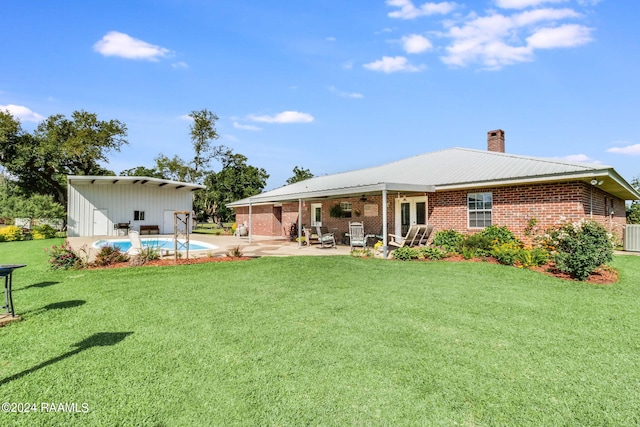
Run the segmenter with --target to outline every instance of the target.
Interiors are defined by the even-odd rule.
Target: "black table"
[[[25,267],[25,264],[20,264],[4,265],[0,264],[0,277],[5,277],[4,297],[5,295],[5,305],[1,308],[6,308],[8,313],[14,318],[15,315],[12,297],[12,275],[14,270],[20,268]]]

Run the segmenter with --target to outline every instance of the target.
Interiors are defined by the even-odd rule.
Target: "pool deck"
[[[299,247],[297,242],[292,242],[288,240],[260,237],[253,237],[249,243],[249,238],[225,235],[190,234],[190,241],[198,241],[215,245],[217,249],[197,250],[190,251],[190,257],[219,256],[226,255],[231,248],[239,247],[244,256],[311,256],[350,255],[350,245],[338,245],[334,248],[322,248],[316,244],[309,246],[304,245]],[[98,250],[92,247],[94,242],[105,239],[120,239],[127,240],[127,236],[93,236],[91,237],[71,237],[67,239],[72,247],[77,250],[85,246],[90,249],[90,259]],[[141,238],[154,237],[173,239],[173,235],[155,235],[151,236],[141,236]],[[168,256],[173,257],[173,253]]]

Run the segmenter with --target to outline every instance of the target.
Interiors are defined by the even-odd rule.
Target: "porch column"
[[[298,220],[298,248],[300,249],[302,246],[302,227],[301,229],[302,223],[302,200],[303,199],[299,198]]]
[[[252,204],[250,199],[249,204],[249,228],[248,235],[249,243],[253,242],[252,241]]]
[[[383,224],[382,228],[383,238],[383,258],[386,259],[388,254],[388,238],[387,215],[387,191],[385,187],[382,191],[382,202],[383,206],[382,213],[382,220]]]

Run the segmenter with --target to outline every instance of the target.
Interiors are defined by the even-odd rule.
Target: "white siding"
[[[106,183],[84,184],[69,184],[68,189],[68,237],[91,236],[93,233],[93,214],[95,209],[104,209],[108,211],[108,235],[116,235],[113,224],[131,221],[131,228],[138,230],[140,225],[159,225],[161,234],[172,234],[173,230],[163,230],[163,214],[164,210],[179,211],[192,211],[193,195],[192,191],[154,186],[146,186],[139,183],[133,184],[129,182],[121,184]],[[145,211],[145,219],[141,221],[134,221],[134,210]]]

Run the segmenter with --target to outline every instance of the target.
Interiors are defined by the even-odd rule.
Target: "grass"
[[[65,425],[177,426],[202,425],[396,425],[639,425],[640,389],[640,257],[615,257],[621,278],[617,285],[600,286],[564,281],[525,270],[483,263],[402,262],[344,257],[260,258],[252,261],[97,271],[48,272],[43,248],[54,241],[0,243],[1,262],[29,264],[14,274],[14,302],[24,321],[0,329],[0,389],[5,402],[87,403],[89,413],[0,413],[0,425],[34,426]]]
[[[225,233],[224,229],[216,224],[204,223],[199,223],[197,227],[192,230],[192,233],[198,234],[202,234],[221,235]]]

